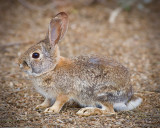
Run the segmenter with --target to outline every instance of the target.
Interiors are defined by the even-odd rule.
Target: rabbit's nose
[[[23,67],[23,65],[21,63],[20,66],[21,70]]]
[[[23,68],[28,67],[28,65],[26,61],[22,61],[24,62],[20,64],[20,68],[22,69]]]
[[[23,66],[28,66],[28,65],[26,61],[23,61]]]

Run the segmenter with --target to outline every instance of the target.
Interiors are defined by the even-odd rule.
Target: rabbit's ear
[[[66,31],[67,31],[68,25],[68,17],[66,13],[65,12],[61,12],[55,16],[50,22],[49,26],[48,35],[49,41],[51,45],[52,46],[56,45],[63,37],[64,36]]]

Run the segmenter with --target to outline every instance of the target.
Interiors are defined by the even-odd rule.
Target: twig
[[[35,6],[31,4],[25,0],[18,0],[23,6],[32,10],[40,10],[40,7],[36,6]]]
[[[114,23],[116,18],[120,13],[122,11],[122,7],[121,9],[120,7],[116,9],[111,12],[109,19],[109,23],[112,24]]]
[[[150,94],[158,93],[160,92],[152,91],[140,91],[139,94],[143,93]]]
[[[2,44],[1,43],[0,47],[7,47],[17,45],[25,45],[33,43],[31,42],[8,42],[10,43]]]
[[[52,8],[52,9],[58,6],[60,6],[65,5],[69,3],[68,1],[54,1],[52,0],[52,2],[47,4],[48,5],[43,6],[39,6],[41,7],[34,5],[33,5],[25,0],[18,0],[23,6],[29,9],[34,10],[38,10],[36,11],[40,10],[45,11],[47,9]]]

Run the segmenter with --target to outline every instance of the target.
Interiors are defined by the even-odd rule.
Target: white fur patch
[[[137,98],[134,102],[133,100],[129,102],[127,106],[129,111],[130,110],[131,110],[137,107],[141,104],[142,100],[142,98]]]
[[[106,93],[101,93],[97,95],[98,97],[105,96],[106,96]]]
[[[131,100],[128,104],[122,103],[124,102],[118,103],[114,103],[113,106],[116,111],[128,111],[133,109],[137,107],[141,104],[142,100],[141,98],[137,98],[136,100]]]
[[[102,108],[100,109],[105,110],[107,109],[106,106],[102,105]]]

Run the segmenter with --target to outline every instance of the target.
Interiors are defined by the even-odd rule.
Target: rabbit
[[[128,69],[116,61],[110,58],[104,56],[102,57],[95,55],[85,56],[81,56],[73,58],[67,58],[60,56],[58,44],[62,39],[67,31],[68,25],[68,15],[64,12],[60,12],[50,21],[49,28],[47,34],[45,38],[28,49],[19,59],[19,65],[21,69],[29,75],[32,82],[36,90],[45,98],[44,102],[35,108],[38,109],[45,108],[44,112],[49,113],[59,113],[62,108],[64,104],[70,100],[73,100],[81,105],[82,107],[76,114],[80,116],[85,116],[106,114],[114,114],[118,111],[126,111],[131,110],[135,108],[141,104],[142,98],[138,97],[134,95],[133,89],[130,83],[130,74]],[[51,101],[55,101],[52,105]]]

